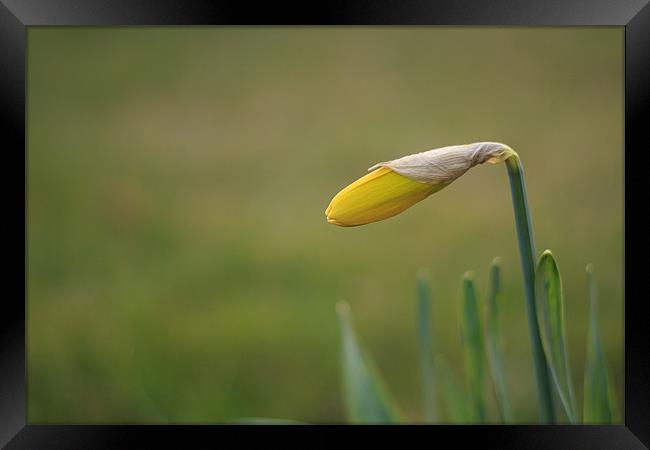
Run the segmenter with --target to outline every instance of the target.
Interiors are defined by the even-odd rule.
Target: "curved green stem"
[[[532,227],[525,186],[523,168],[517,153],[505,160],[510,183],[517,235],[518,239],[524,284],[530,340],[538,391],[540,418],[541,422],[546,423],[555,422],[551,387],[548,367],[543,350],[540,335],[536,314],[535,301],[535,257],[536,253],[534,243]]]

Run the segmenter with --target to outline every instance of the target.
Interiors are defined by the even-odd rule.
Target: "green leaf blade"
[[[564,319],[564,304],[561,277],[557,264],[550,250],[546,250],[541,256],[537,264],[535,276],[535,299],[540,335],[553,380],[558,392],[560,399],[568,418],[571,423],[577,423],[575,399],[568,362],[568,357]]]
[[[466,272],[463,278],[463,291],[464,297],[462,330],[466,381],[474,422],[481,423],[486,422],[485,375],[485,359],[486,359],[482,327],[473,272]]]
[[[339,320],[342,343],[342,366],[345,403],[349,420],[353,423],[399,423],[399,415],[393,401],[368,355],[364,353],[357,340],[352,324],[349,305],[344,302],[339,302],[336,307]]]
[[[492,262],[490,269],[490,282],[487,306],[486,337],[486,347],[489,367],[491,372],[500,418],[502,422],[509,423],[513,420],[511,407],[507,389],[507,379],[506,379],[498,316],[498,308],[501,301],[501,262],[500,258],[495,258]]]

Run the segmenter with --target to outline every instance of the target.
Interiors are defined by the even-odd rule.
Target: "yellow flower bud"
[[[432,194],[442,189],[475,165],[487,162],[493,164],[500,162],[515,154],[511,148],[503,144],[492,142],[482,142],[471,144],[446,147],[406,156],[398,159],[377,164],[370,168],[372,172],[355,181],[335,195],[325,212],[328,222],[341,226],[356,226],[382,220],[396,215]]]

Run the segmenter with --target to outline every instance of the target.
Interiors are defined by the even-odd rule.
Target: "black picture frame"
[[[640,287],[644,265],[636,263],[647,242],[647,219],[635,214],[635,205],[643,204],[645,191],[641,185],[643,165],[637,161],[648,149],[648,111],[650,107],[650,6],[646,0],[446,0],[437,2],[421,0],[362,0],[290,3],[233,1],[134,0],[0,0],[0,102],[3,154],[12,158],[4,164],[5,208],[3,224],[7,229],[3,236],[7,268],[3,271],[5,284],[15,288],[15,294],[5,293],[1,317],[0,368],[0,444],[12,449],[75,448],[129,448],[141,441],[151,448],[163,444],[185,447],[201,438],[221,445],[224,435],[237,439],[240,446],[253,439],[274,439],[290,433],[296,439],[283,439],[283,445],[294,442],[309,447],[340,444],[333,431],[351,431],[388,442],[416,433],[432,446],[437,442],[452,442],[459,446],[471,442],[502,448],[638,449],[650,446],[650,351],[647,318],[642,312],[647,301]],[[620,26],[625,28],[625,238],[635,246],[625,246],[625,404],[624,424],[607,426],[586,425],[426,426],[389,427],[299,426],[257,426],[35,425],[26,423],[26,358],[25,307],[27,270],[26,261],[27,229],[26,216],[26,130],[25,117],[26,27],[42,26],[171,25],[442,25],[541,26]],[[15,187],[22,180],[25,196],[21,199]]]

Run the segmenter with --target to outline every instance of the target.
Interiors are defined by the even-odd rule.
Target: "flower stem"
[[[510,183],[517,235],[518,239],[524,284],[528,322],[538,394],[540,419],[542,423],[551,423],[555,421],[549,371],[542,346],[535,308],[535,285],[534,281],[535,271],[535,258],[536,254],[524,180],[523,168],[517,153],[505,160]]]

